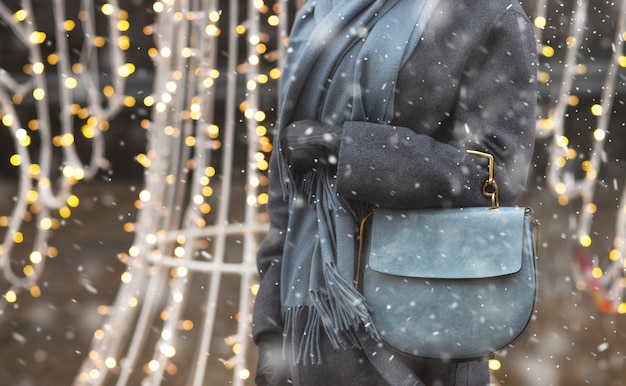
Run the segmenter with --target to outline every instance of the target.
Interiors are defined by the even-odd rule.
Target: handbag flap
[[[383,273],[408,277],[451,279],[464,279],[495,277],[515,273],[521,269],[526,208],[504,207],[494,210],[483,207],[409,210],[397,209],[376,209],[372,217],[368,261],[368,268]]]

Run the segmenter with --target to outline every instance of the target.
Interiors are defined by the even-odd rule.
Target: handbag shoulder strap
[[[374,341],[363,330],[358,330],[357,337],[361,347],[368,359],[376,369],[390,385],[399,386],[425,386],[422,380],[401,361],[397,357],[396,355],[388,350],[381,344]]]

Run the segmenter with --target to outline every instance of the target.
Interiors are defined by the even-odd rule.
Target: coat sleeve
[[[459,74],[443,74],[448,78],[456,76],[458,81],[449,83],[448,89],[430,96],[450,95],[453,100],[438,119],[423,119],[414,128],[359,122],[345,122],[338,163],[337,184],[338,193],[342,196],[390,207],[482,206],[490,204],[482,194],[482,185],[487,177],[486,161],[466,154],[465,149],[484,151],[493,155],[496,162],[495,178],[499,187],[501,205],[511,205],[524,189],[533,151],[536,101],[536,48],[532,28],[526,16],[514,9],[499,16],[461,60]],[[425,122],[446,122],[447,127],[421,129]],[[428,108],[420,108],[420,101],[415,101],[415,110],[428,115]],[[449,135],[439,136],[441,130],[448,131]],[[417,78],[413,87],[421,87]]]
[[[281,264],[287,226],[289,209],[288,203],[284,198],[278,175],[276,158],[273,154],[270,159],[269,198],[267,205],[267,211],[270,218],[270,227],[269,232],[262,243],[257,254],[257,265],[260,281],[259,290],[255,299],[253,314],[252,334],[255,342],[260,334],[266,332],[283,332],[280,292]]]

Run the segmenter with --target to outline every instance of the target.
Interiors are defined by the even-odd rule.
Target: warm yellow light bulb
[[[158,371],[160,367],[159,362],[155,360],[151,360],[147,365],[148,369],[153,372],[154,372]]]
[[[29,38],[30,42],[34,45],[38,45],[43,43],[46,40],[47,36],[45,32],[39,31],[35,31],[33,32],[32,32]]]
[[[132,280],[132,274],[129,272],[123,272],[120,278],[121,282],[127,284],[131,282]]]
[[[16,167],[21,165],[22,163],[22,157],[18,154],[14,154],[10,156],[9,161],[9,162],[11,165]],[[31,166],[33,166],[32,164]]]
[[[106,3],[101,6],[101,11],[104,15],[108,16],[112,15],[114,11],[114,7],[110,3]]]
[[[12,238],[14,242],[18,244],[23,242],[24,238],[22,232],[18,231],[14,233]]]
[[[10,290],[6,292],[4,297],[7,302],[12,303],[16,302],[17,300],[17,294],[15,291],[11,290]]]
[[[553,48],[550,46],[545,46],[544,48],[543,46],[542,52],[541,50],[542,55],[548,58],[549,58],[553,57],[555,53],[554,48]]]
[[[105,367],[109,368],[107,369],[112,369],[116,367],[117,366],[117,362],[115,358],[111,357],[109,357],[105,359]]]
[[[44,99],[45,97],[45,91],[41,88],[35,88],[32,93],[33,97],[35,100],[40,101]]]
[[[71,89],[75,89],[78,85],[78,81],[75,79],[77,78],[69,77],[65,79],[64,84],[66,88]]]
[[[543,17],[537,17],[534,22],[534,25],[538,28],[543,29],[546,27],[547,23],[546,19]]]
[[[38,74],[42,74],[44,71],[45,66],[44,65],[42,62],[37,62],[32,64],[32,69],[33,73]]]
[[[598,104],[594,104],[591,108],[591,111],[594,116],[598,116],[602,115],[603,111],[603,109],[602,105]]]
[[[63,24],[64,29],[69,32],[74,30],[76,24],[75,23],[73,20],[66,20]]]
[[[117,24],[117,26],[118,30],[124,32],[129,30],[130,28],[130,22],[129,24],[128,20],[119,20]]]
[[[596,129],[593,134],[594,139],[597,141],[604,141],[606,137],[606,133],[604,130],[600,129]]]
[[[14,20],[18,22],[22,22],[27,19],[28,14],[25,10],[21,9],[17,11],[16,11],[13,16]]]
[[[39,223],[39,225],[40,229],[45,230],[50,230],[52,227],[52,220],[49,218],[42,218]],[[33,261],[33,255],[31,252],[31,261],[36,264],[36,263],[37,262]],[[37,263],[42,261],[39,260]]]
[[[245,380],[249,379],[249,378],[251,374],[249,370],[244,368],[239,371],[239,374],[238,374],[241,379]]]
[[[497,371],[501,369],[501,363],[499,360],[495,359],[491,359],[490,361],[489,359],[489,369],[492,371]]]
[[[580,246],[587,247],[591,246],[592,242],[592,240],[590,236],[588,235],[582,235],[579,239]]]
[[[125,51],[129,49],[130,47],[130,38],[127,36],[120,36],[118,40],[118,46],[121,50]]]

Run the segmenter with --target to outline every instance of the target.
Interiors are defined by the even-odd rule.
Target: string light
[[[0,20],[10,27],[12,33],[27,51],[30,62],[23,65],[23,72],[28,80],[24,81],[8,72],[0,73],[0,113],[2,125],[7,128],[12,138],[15,151],[8,161],[17,171],[19,181],[15,204],[7,221],[0,251],[0,270],[11,287],[0,308],[18,300],[21,290],[28,290],[32,296],[38,297],[42,291],[37,285],[46,259],[52,257],[49,251],[55,251],[48,243],[50,231],[59,227],[60,220],[54,216],[55,211],[62,220],[71,216],[71,209],[79,206],[79,200],[71,193],[74,185],[79,181],[92,178],[104,163],[104,142],[99,132],[105,126],[88,124],[92,120],[105,122],[117,115],[123,106],[125,78],[112,73],[108,78],[97,68],[88,64],[86,58],[73,59],[67,39],[73,34],[95,36],[96,25],[101,19],[92,7],[85,7],[77,16],[81,21],[81,30],[76,29],[77,22],[65,14],[65,0],[53,0],[51,15],[57,28],[53,31],[38,30],[32,0],[21,0],[19,10],[0,3]],[[91,51],[90,58],[92,62],[110,63],[114,68],[124,64],[125,52],[118,47],[109,47],[101,51],[94,41],[94,46],[85,45],[86,49]],[[91,141],[93,154],[87,165],[80,159],[76,150],[75,137],[83,134],[75,126],[76,120],[86,122],[90,129],[84,137]],[[31,243],[29,255],[33,265],[24,265],[21,275],[13,271],[12,265],[21,259],[13,255],[23,252],[22,245],[18,253],[14,245]],[[26,117],[17,113],[28,94],[36,106],[36,116]],[[93,87],[102,83],[102,79],[115,86],[110,96],[105,99],[97,93],[89,92]],[[60,177],[54,177],[53,159],[60,153],[63,168]],[[33,216],[37,219],[31,236],[24,240],[23,232],[28,225],[27,220]],[[49,90],[46,77],[57,77],[63,81],[58,90]],[[58,92],[59,109],[51,112],[49,99]],[[60,116],[60,135],[51,135],[53,123]],[[109,29],[110,38],[118,41],[122,36],[117,29]],[[119,10],[116,0],[105,4],[102,9]],[[53,46],[55,50],[44,59],[44,52]],[[39,151],[30,151],[34,143],[38,143]],[[125,17],[116,16],[119,21],[127,21]],[[76,108],[80,99],[83,108]],[[90,96],[83,102],[85,92]]]
[[[548,117],[538,121],[537,127],[540,134],[553,138],[548,150],[551,158],[547,170],[547,183],[557,197],[560,205],[569,205],[572,199],[581,198],[581,209],[576,219],[576,241],[578,248],[575,254],[575,260],[579,273],[577,289],[594,291],[593,297],[600,309],[607,312],[624,314],[626,310],[626,266],[622,257],[626,252],[626,212],[621,210],[617,212],[615,228],[616,237],[605,269],[601,268],[598,259],[594,259],[589,251],[595,242],[592,230],[594,216],[599,208],[594,200],[606,145],[610,135],[609,126],[618,78],[618,71],[624,56],[624,34],[626,30],[626,2],[622,1],[614,7],[619,8],[612,53],[602,88],[601,103],[592,104],[589,108],[591,115],[597,119],[597,126],[592,132],[592,143],[589,153],[589,159],[583,159],[570,143],[565,131],[568,120],[568,107],[579,106],[580,101],[575,93],[574,80],[576,75],[586,74],[588,70],[586,65],[578,63],[586,29],[589,4],[589,0],[581,0],[576,2],[572,15],[569,35],[565,40],[565,54],[561,84],[556,104],[549,107]],[[545,0],[538,0],[536,9],[539,14],[535,16],[534,23],[539,41],[541,41],[547,25],[546,11],[548,7]],[[553,47],[545,45],[538,49],[544,58],[550,58],[556,53]],[[576,178],[576,170],[570,166],[575,162],[581,162],[582,178]],[[546,83],[552,81],[548,73],[540,73],[539,82]],[[617,207],[622,208],[626,207],[626,186]]]
[[[180,0],[154,0],[155,23],[142,31],[154,38],[155,46],[145,50],[155,63],[156,72],[152,93],[139,102],[152,111],[152,119],[143,125],[150,141],[146,153],[136,155],[136,162],[146,169],[144,186],[138,193],[136,222],[123,227],[135,234],[135,239],[127,254],[119,254],[127,269],[120,278],[121,285],[114,303],[106,308],[106,320],[100,334],[92,342],[92,354],[84,360],[74,384],[103,384],[107,378],[116,377],[119,385],[129,384],[139,368],[143,370],[143,385],[159,385],[165,374],[180,374],[175,362],[184,352],[182,333],[196,333],[194,353],[200,353],[195,367],[189,372],[187,384],[204,385],[207,375],[207,362],[204,355],[212,348],[222,274],[237,274],[240,278],[238,310],[234,316],[238,331],[223,342],[231,347],[232,357],[223,360],[224,369],[232,371],[232,384],[240,385],[251,376],[245,356],[249,346],[250,304],[258,289],[256,281],[255,253],[260,236],[267,231],[267,223],[262,215],[267,198],[268,153],[272,150],[268,120],[274,112],[266,111],[265,103],[272,100],[264,94],[262,107],[260,95],[264,90],[276,90],[280,76],[278,70],[285,48],[287,1],[276,1],[271,8],[262,0],[248,1],[246,10],[241,2],[229,2],[227,12],[220,9],[218,1],[208,0],[202,3]],[[246,137],[246,151],[244,219],[243,224],[229,224],[233,179],[240,171],[235,169],[237,132]],[[184,316],[185,308],[191,300],[190,283],[200,273],[210,275],[202,319],[196,324]],[[240,237],[242,247],[241,261],[232,263],[226,260],[227,238]],[[153,327],[158,313],[160,333],[148,359],[138,357],[148,349],[143,338]],[[215,92],[218,85],[226,92],[223,119],[217,119]],[[118,76],[122,78],[136,70],[127,63],[118,67]],[[244,96],[240,93],[237,78],[241,78],[248,87]],[[220,52],[229,52],[226,63],[220,63]],[[116,14],[103,6],[102,13]],[[242,12],[247,15],[244,22],[239,19]],[[109,358],[105,366],[101,358]]]

